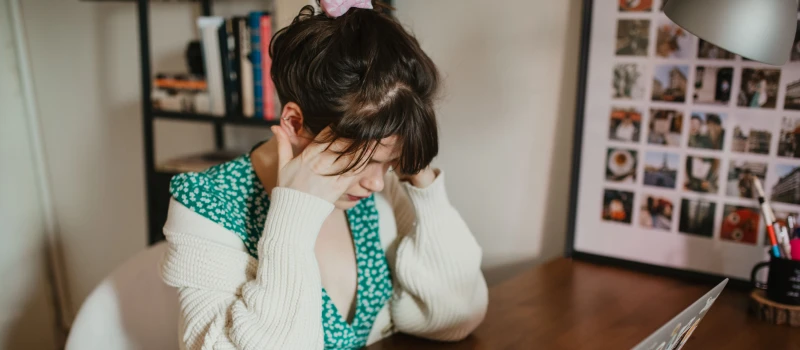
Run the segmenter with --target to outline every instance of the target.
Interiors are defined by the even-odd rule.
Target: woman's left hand
[[[419,188],[425,188],[434,182],[436,178],[436,174],[434,170],[429,166],[424,169],[418,173],[413,175],[407,175],[399,174],[399,180],[409,182],[413,186]]]

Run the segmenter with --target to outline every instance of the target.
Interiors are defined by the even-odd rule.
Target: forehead
[[[400,142],[397,136],[391,136],[380,140],[372,159],[379,160],[389,160],[394,159],[399,157],[401,152]]]

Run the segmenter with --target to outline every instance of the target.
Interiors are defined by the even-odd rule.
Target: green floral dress
[[[258,258],[257,246],[263,230],[270,203],[268,195],[253,169],[250,156],[244,155],[234,160],[218,165],[199,173],[185,173],[174,176],[170,184],[170,193],[178,202],[238,235],[242,240],[251,256]],[[325,349],[357,349],[366,346],[367,340],[376,317],[392,295],[391,275],[380,240],[378,214],[373,196],[360,200],[347,214],[356,253],[358,280],[355,314],[352,323],[348,324],[323,288],[322,293],[322,311],[321,320],[324,333]]]

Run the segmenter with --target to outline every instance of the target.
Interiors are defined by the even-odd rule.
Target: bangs
[[[345,140],[348,146],[343,150],[336,151],[340,158],[344,157],[351,158],[349,165],[334,175],[340,175],[365,165],[372,157],[381,141],[388,137],[397,136],[397,142],[395,146],[400,148],[400,154],[397,163],[392,166],[402,174],[415,174],[427,167],[438,153],[438,128],[435,121],[435,113],[431,104],[421,100],[417,95],[404,86],[398,86],[378,105],[353,101],[360,108],[353,108],[354,113],[347,113],[330,125],[331,133],[317,142],[332,143],[339,140]]]

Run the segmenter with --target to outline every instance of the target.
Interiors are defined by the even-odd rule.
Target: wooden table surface
[[[485,320],[471,336],[459,343],[438,343],[397,334],[369,347],[370,350],[411,349],[630,349],[710,290],[713,285],[700,285],[621,269],[561,258],[542,265],[490,289],[488,310]],[[763,323],[748,314],[748,294],[726,287],[683,349],[761,349],[800,350],[800,329]]]

